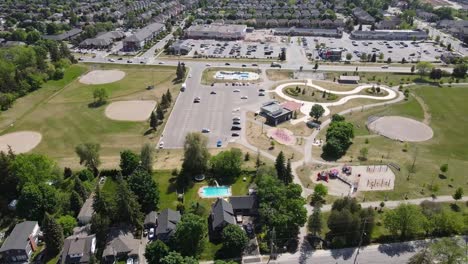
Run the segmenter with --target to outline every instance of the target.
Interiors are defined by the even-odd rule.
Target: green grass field
[[[115,160],[123,149],[129,149],[138,151],[145,142],[152,142],[159,131],[155,134],[144,135],[150,125],[146,122],[130,122],[114,121],[107,118],[104,113],[107,104],[96,108],[87,106],[93,101],[92,91],[97,87],[101,87],[107,90],[109,95],[108,102],[124,100],[160,100],[162,94],[169,89],[175,99],[179,92],[179,85],[172,82],[175,77],[175,67],[128,65],[92,64],[74,65],[68,69],[63,80],[47,82],[42,89],[23,98],[9,110],[2,114],[1,123],[4,127],[14,119],[15,125],[3,131],[3,133],[25,130],[39,131],[43,137],[42,141],[32,152],[45,154],[58,161],[60,165],[74,167],[78,165],[74,149],[77,144],[88,142],[97,142],[101,144],[101,155],[104,168],[107,164],[115,166]],[[79,82],[77,77],[84,73],[96,69],[118,69],[126,72],[125,78],[117,82],[100,85],[86,85]],[[146,89],[148,85],[154,85],[156,89],[150,90]]]
[[[468,179],[465,174],[468,169],[468,139],[465,134],[468,129],[468,105],[464,102],[468,96],[468,87],[447,87],[441,88],[434,86],[413,86],[410,90],[422,99],[428,107],[430,124],[434,132],[434,137],[426,142],[414,143],[402,143],[372,134],[367,130],[365,125],[368,117],[374,115],[382,116],[387,115],[398,115],[412,118],[420,121],[424,120],[424,112],[420,104],[412,96],[408,101],[394,105],[373,109],[363,112],[357,112],[346,116],[347,120],[353,123],[355,128],[355,138],[346,155],[338,161],[351,162],[355,164],[374,164],[394,162],[401,167],[401,171],[395,171],[396,175],[395,187],[393,191],[367,192],[360,193],[359,197],[368,200],[382,200],[386,197],[391,200],[400,200],[406,196],[409,198],[426,197],[434,193],[438,195],[452,195],[457,187],[463,187],[466,194],[468,190]],[[368,162],[358,162],[359,150],[364,147],[369,149]],[[440,166],[445,163],[449,164],[449,171],[444,175],[440,175]],[[314,156],[319,157],[321,150],[314,147]],[[320,138],[325,138],[325,129],[320,134]],[[436,186],[436,192],[431,191],[429,186]],[[413,161],[416,165],[412,168]],[[365,144],[366,138],[369,143]]]

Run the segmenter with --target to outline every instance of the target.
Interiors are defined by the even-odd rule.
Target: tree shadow
[[[331,254],[334,259],[343,258],[343,260],[347,260],[351,258],[354,254],[354,252],[358,249],[354,248],[344,248],[342,249],[333,249],[331,250]]]
[[[447,176],[442,174],[439,174],[438,177],[443,180],[447,179]]]
[[[145,136],[149,135],[155,131],[155,130],[152,129],[154,128],[150,128],[144,132],[144,136]]]
[[[89,108],[97,108],[101,106],[106,104],[106,102],[96,102],[98,101],[90,103],[88,105]]]
[[[423,241],[415,241],[413,242],[398,243],[386,244],[382,244],[378,246],[378,251],[385,254],[389,256],[399,256],[402,254],[409,252],[414,252],[418,251],[420,247],[424,246],[426,243]]]

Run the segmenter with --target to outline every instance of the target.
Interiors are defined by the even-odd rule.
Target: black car
[[[233,121],[233,125],[240,125],[241,124],[240,121]]]
[[[229,66],[231,64],[229,63],[225,63],[226,66]]]
[[[217,93],[215,91],[211,91],[210,94],[212,94],[212,95]]]
[[[234,126],[236,125],[232,126],[231,130],[241,130],[241,127],[239,126]]]
[[[232,137],[238,137],[239,135],[239,133],[232,133]]]
[[[243,64],[242,63],[242,67],[247,67],[247,65]]]

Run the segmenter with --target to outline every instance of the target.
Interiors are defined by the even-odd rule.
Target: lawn
[[[272,69],[268,69],[267,71],[266,69],[266,75],[269,80],[274,81],[279,81],[284,80],[293,79],[294,75],[293,71],[291,70]]]
[[[467,194],[468,190],[468,181],[465,173],[468,169],[468,139],[465,134],[468,129],[468,105],[464,102],[468,96],[468,87],[447,87],[441,88],[434,86],[412,86],[411,91],[421,98],[427,106],[431,117],[429,124],[434,132],[434,137],[426,142],[414,143],[402,143],[372,134],[367,130],[365,125],[368,117],[374,115],[380,116],[389,115],[398,115],[413,118],[420,121],[424,120],[424,112],[419,103],[413,98],[405,102],[394,105],[372,109],[346,116],[347,120],[354,124],[356,137],[346,155],[338,161],[345,162],[360,163],[357,159],[360,148],[367,147],[369,151],[369,160],[361,163],[366,164],[387,163],[391,162],[397,164],[401,167],[401,171],[395,171],[396,175],[395,187],[394,191],[366,192],[359,193],[359,197],[368,200],[382,200],[386,197],[390,200],[401,200],[405,195],[409,198],[426,197],[434,193],[438,195],[452,195],[457,187],[462,187]],[[439,167],[445,163],[449,164],[449,170],[445,175],[441,175]],[[314,147],[314,157],[319,157],[321,150]],[[430,190],[429,186],[436,186],[435,190]],[[319,136],[324,138],[325,129]]]
[[[207,85],[209,85],[213,83],[222,83],[241,82],[245,82],[256,83],[261,81],[261,70],[257,69],[249,68],[239,68],[219,67],[214,67],[206,69],[203,71],[201,83]],[[256,80],[231,80],[215,79],[214,76],[218,71],[232,71],[249,72],[256,73],[260,75],[260,78]]]
[[[376,72],[359,72],[358,74],[361,78],[360,83],[379,83],[384,84],[389,86],[393,86],[403,84],[407,84],[415,82],[420,83],[431,83],[435,82],[426,76],[422,77],[416,73],[413,74],[409,73]],[[339,76],[345,74],[352,75],[356,72],[326,72],[326,80],[334,80],[339,78]],[[441,79],[444,83],[448,83],[451,77],[444,77]],[[467,82],[468,78],[458,80],[460,83]]]
[[[175,76],[175,67],[130,65],[90,64],[79,64],[67,69],[65,80],[49,82],[44,86],[42,94],[32,94],[22,98],[22,102],[4,113],[23,111],[21,118],[17,119],[14,127],[9,128],[6,132],[11,132],[25,130],[39,131],[43,137],[42,142],[32,151],[38,153],[45,154],[58,161],[60,165],[76,167],[79,163],[74,150],[76,145],[86,142],[97,142],[101,144],[101,156],[103,163],[102,167],[111,167],[117,165],[119,152],[125,149],[138,151],[145,142],[155,142],[155,138],[162,130],[158,130],[156,134],[149,133],[145,135],[149,127],[148,122],[130,122],[114,121],[107,118],[104,113],[106,105],[95,108],[87,105],[93,101],[92,94],[95,87],[101,87],[107,90],[109,94],[108,102],[124,100],[139,100],[144,99],[159,100],[162,94],[169,89],[174,99],[177,97],[180,85],[172,83]],[[125,78],[117,82],[100,85],[88,85],[82,84],[75,78],[85,71],[95,69],[118,69],[126,72]],[[26,112],[21,109],[26,103],[36,105]],[[147,90],[147,85],[156,85],[154,90]],[[165,116],[169,116],[170,108]]]

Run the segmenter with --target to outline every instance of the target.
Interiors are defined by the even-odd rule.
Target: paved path
[[[348,102],[349,100],[361,98],[367,99],[382,100],[389,100],[395,98],[398,94],[393,90],[384,86],[378,86],[389,94],[385,96],[359,95],[355,95],[365,89],[371,88],[377,86],[374,84],[367,84],[361,85],[349,91],[335,91],[326,89],[318,85],[313,84],[311,79],[308,79],[306,83],[304,82],[291,82],[282,84],[276,87],[275,90],[276,94],[286,100],[291,101],[303,104],[300,110],[305,116],[299,120],[302,121],[306,121],[308,118],[311,109],[313,105],[317,104],[323,106],[325,111],[323,116],[328,116],[330,113],[329,107],[334,106],[342,105]],[[305,85],[313,88],[317,90],[339,95],[348,95],[335,102],[326,103],[322,103],[306,101],[297,99],[290,96],[284,93],[284,88],[291,86],[299,86],[301,85]],[[293,120],[297,122],[297,120]]]

